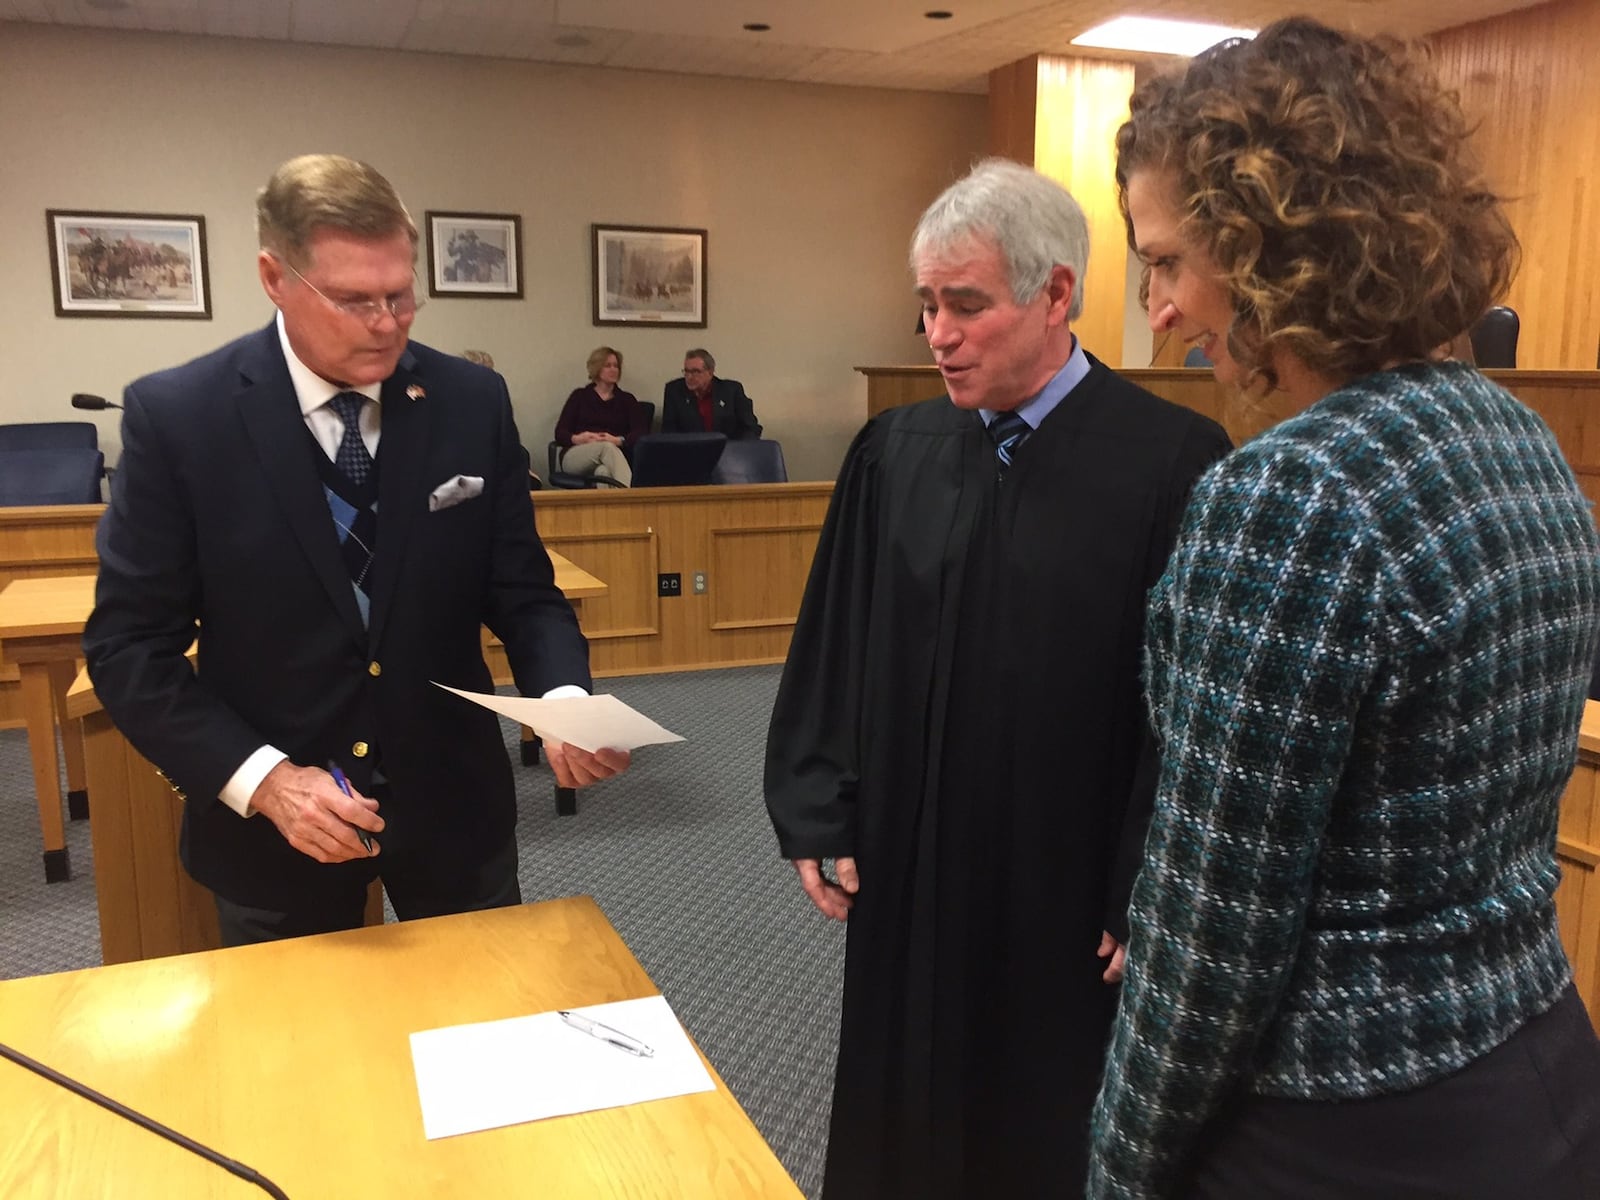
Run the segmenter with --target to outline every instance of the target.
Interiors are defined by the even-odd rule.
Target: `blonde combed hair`
[[[419,239],[418,229],[393,186],[373,166],[335,154],[308,154],[291,159],[278,168],[257,196],[257,229],[260,246],[290,264],[305,265],[310,240],[316,230],[326,228],[365,238],[383,238],[404,230],[415,249]]]

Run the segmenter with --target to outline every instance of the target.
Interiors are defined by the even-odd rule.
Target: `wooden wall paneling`
[[[1084,211],[1091,240],[1086,278],[1080,281],[1085,308],[1071,327],[1086,348],[1108,366],[1120,366],[1126,318],[1127,236],[1117,199],[1115,180],[1115,135],[1128,117],[1128,102],[1134,86],[1134,67],[1128,62],[1045,55],[1039,57],[1034,164],[1038,170],[1066,186]]]
[[[868,419],[887,409],[945,395],[946,390],[937,368],[928,363],[904,367],[883,367],[859,366],[854,369],[865,376],[868,382],[867,405]]]
[[[105,505],[87,505],[0,507],[0,587],[17,576],[92,574],[97,572],[97,557],[94,542],[95,529]]]
[[[1522,266],[1506,300],[1521,317],[1518,366],[1539,369],[1594,369],[1600,338],[1600,91],[1600,74],[1593,70],[1594,49],[1600,45],[1600,5],[1591,0],[1557,0],[1435,34],[1430,40],[1441,77],[1461,95],[1464,109],[1476,125],[1474,139],[1492,185],[1509,199],[1508,213],[1523,245]]]
[[[591,668],[599,676],[775,662],[784,659],[803,581],[833,486],[829,482],[731,487],[595,490],[537,494],[535,504],[541,534],[553,548],[610,585],[608,595],[584,601],[583,625],[590,638]],[[780,546],[763,559],[756,550],[741,557],[717,546],[723,535],[736,539],[747,530],[768,530],[747,539],[751,544],[772,537]],[[657,597],[657,574],[679,573],[683,589],[678,596]],[[708,592],[696,596],[691,588],[694,572],[707,573]],[[640,554],[644,534],[652,538],[653,556],[647,560]]]
[[[1031,166],[1034,160],[1038,75],[1037,56],[1031,56],[990,72],[988,92],[989,153]]]
[[[607,584],[610,589],[606,595],[583,599],[579,611],[582,628],[592,644],[596,639],[655,636],[660,633],[658,601],[655,584],[660,558],[659,540],[653,528],[601,533],[550,534],[544,538],[546,544]],[[650,580],[649,589],[631,586],[617,588],[613,580]]]
[[[817,522],[794,525],[777,525],[734,528],[710,528],[712,577],[722,584],[712,590],[711,628],[716,630],[794,625],[822,525]]]
[[[991,72],[989,94],[990,152],[1028,164],[1067,187],[1083,209],[1090,233],[1089,266],[1083,281],[1084,311],[1072,327],[1086,347],[1109,366],[1121,365],[1126,281],[1126,234],[1117,202],[1114,178],[1115,131],[1126,118],[1136,72],[1129,62],[1037,54]]]

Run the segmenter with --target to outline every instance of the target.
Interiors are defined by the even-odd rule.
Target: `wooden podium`
[[[85,769],[93,800],[90,825],[103,963],[113,964],[218,948],[221,944],[212,894],[190,877],[180,863],[178,849],[183,803],[166,779],[130,745],[99,704],[85,670],[80,670],[65,699],[67,718],[82,728]],[[369,889],[365,923],[383,924],[382,887],[375,881]]]

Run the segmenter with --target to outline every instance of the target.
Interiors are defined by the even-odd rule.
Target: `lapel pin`
[[[426,394],[425,390],[421,385],[412,384],[406,390],[406,395],[413,401],[424,398]]]

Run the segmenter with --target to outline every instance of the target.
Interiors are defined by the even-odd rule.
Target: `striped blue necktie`
[[[988,432],[995,442],[996,452],[1002,471],[1011,466],[1016,452],[1033,430],[1024,418],[1014,411],[998,413],[988,426]]]

